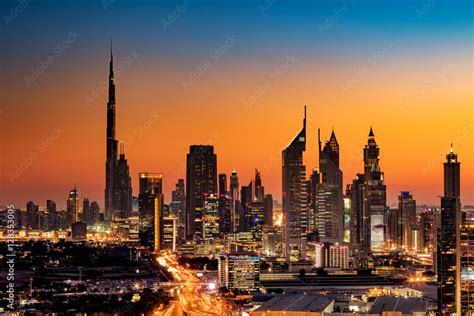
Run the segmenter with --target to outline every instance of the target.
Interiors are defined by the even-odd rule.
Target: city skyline
[[[70,187],[77,181],[80,197],[86,194],[103,208],[104,166],[105,147],[103,143],[107,89],[99,93],[100,82],[107,82],[108,37],[114,37],[116,67],[123,69],[117,77],[117,138],[125,141],[134,197],[138,195],[138,172],[162,172],[164,194],[167,202],[178,178],[185,178],[185,157],[191,144],[213,144],[217,158],[217,172],[229,175],[235,167],[243,184],[251,179],[255,168],[260,170],[268,192],[281,202],[281,152],[298,128],[303,105],[308,105],[307,149],[303,158],[308,172],[318,165],[317,129],[321,128],[322,135],[329,135],[333,126],[341,149],[340,165],[344,175],[344,184],[351,183],[356,173],[363,172],[362,150],[371,125],[374,129],[378,144],[382,150],[380,163],[385,175],[388,205],[396,204],[399,191],[410,191],[419,203],[439,204],[438,196],[442,194],[441,171],[439,167],[451,142],[463,160],[461,184],[463,204],[473,204],[473,175],[472,96],[469,73],[469,47],[462,43],[468,33],[459,31],[468,21],[462,11],[462,1],[460,7],[449,9],[456,20],[439,38],[428,41],[427,33],[435,28],[445,4],[440,3],[422,16],[417,16],[416,6],[394,13],[385,13],[402,28],[392,37],[386,34],[370,40],[367,46],[351,42],[355,50],[348,61],[342,53],[330,56],[340,45],[329,45],[346,37],[340,32],[348,29],[361,8],[354,5],[325,32],[317,29],[341,4],[322,5],[322,13],[312,24],[318,43],[327,47],[318,51],[314,46],[301,55],[294,49],[305,41],[301,31],[283,40],[295,42],[291,50],[281,44],[275,54],[262,53],[263,47],[252,41],[247,29],[232,37],[232,24],[204,43],[187,42],[183,47],[175,40],[167,42],[164,27],[157,21],[160,35],[169,46],[164,50],[144,46],[110,29],[92,37],[87,31],[58,33],[47,42],[28,50],[25,43],[19,43],[10,38],[12,46],[1,53],[11,63],[7,69],[8,81],[1,84],[8,88],[0,120],[16,130],[12,138],[2,140],[3,155],[1,185],[5,198],[1,203],[13,202],[23,208],[30,199],[42,206],[48,198],[64,208]],[[32,5],[7,26],[13,34],[33,21],[38,20],[41,9]],[[180,33],[202,9],[191,5],[167,30]],[[420,23],[415,35],[422,41],[410,51],[408,39],[402,31],[405,22],[401,17]],[[222,55],[193,83],[188,77],[220,47]],[[62,42],[64,49],[35,80],[32,71]],[[96,16],[105,15],[108,21],[124,12],[123,3],[106,9],[96,8]],[[276,17],[288,4],[284,3],[268,8],[262,16],[274,24]],[[259,13],[259,6],[250,8],[242,5],[239,15]],[[174,5],[162,8],[164,20],[174,9]],[[277,45],[273,36],[281,34],[273,30],[268,40],[273,45]],[[204,122],[203,127],[195,128],[196,117]],[[424,49],[434,49],[434,53],[423,57]],[[301,24],[307,28],[308,19],[303,14]],[[378,22],[369,14],[368,25]],[[174,48],[183,59],[171,56]],[[13,58],[13,53],[24,48],[23,53]],[[242,84],[235,86],[229,78],[234,78]],[[96,53],[81,54],[89,47]],[[359,76],[354,77],[354,71],[365,69]],[[22,66],[17,63],[21,59],[30,60]],[[19,111],[29,111],[27,116],[18,115]],[[454,110],[440,112],[447,105]],[[270,76],[277,69],[280,75]],[[402,70],[403,65],[414,72]],[[269,77],[275,79],[266,86]],[[191,53],[190,47],[200,48]]]
[[[170,315],[268,316],[291,315],[444,315],[474,315],[474,199],[473,2],[466,0],[236,0],[232,1],[210,0],[0,0],[0,37],[5,44],[0,51],[2,63],[0,121],[7,131],[1,139],[0,180],[1,314]]]

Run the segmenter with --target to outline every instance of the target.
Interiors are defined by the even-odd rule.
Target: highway
[[[160,264],[167,269],[174,276],[174,281],[182,284],[174,288],[173,294],[173,298],[170,302],[170,305],[164,310],[160,309],[156,310],[154,314],[164,316],[176,316],[187,315],[191,316],[198,315],[234,315],[238,314],[233,305],[224,299],[215,291],[209,291],[207,285],[203,284],[194,274],[193,272],[179,265],[174,256],[165,254],[157,258]]]

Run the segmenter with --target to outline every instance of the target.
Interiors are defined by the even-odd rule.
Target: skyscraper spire
[[[304,128],[306,128],[306,104],[304,107]]]
[[[373,132],[372,126],[371,125],[369,135],[367,136],[371,137],[374,137],[375,136]]]
[[[125,143],[124,142],[120,142],[120,155],[124,155],[124,147]]]

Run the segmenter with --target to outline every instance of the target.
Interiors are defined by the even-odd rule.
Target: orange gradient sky
[[[377,41],[369,48],[350,55],[350,47],[342,48],[341,53],[314,55],[310,52],[299,54],[289,49],[274,55],[257,54],[234,57],[232,53],[224,53],[186,92],[182,84],[194,70],[209,59],[207,53],[190,58],[184,49],[175,56],[164,55],[158,56],[147,45],[129,45],[118,38],[114,43],[116,69],[134,50],[138,54],[120,76],[116,74],[117,104],[117,139],[128,142],[126,153],[132,177],[133,193],[137,196],[139,171],[159,172],[163,174],[166,203],[177,178],[185,178],[185,160],[190,144],[213,144],[218,158],[218,172],[228,174],[236,168],[241,185],[247,185],[254,173],[254,168],[261,170],[265,191],[281,200],[281,151],[301,128],[304,104],[308,107],[307,150],[304,157],[308,175],[317,164],[317,129],[321,128],[322,140],[328,138],[333,127],[341,148],[341,167],[344,173],[344,185],[351,182],[356,173],[363,171],[362,152],[371,124],[381,151],[381,167],[385,174],[389,206],[396,202],[399,191],[411,191],[418,203],[439,203],[439,195],[443,195],[443,161],[452,140],[461,164],[461,199],[463,204],[474,204],[474,134],[472,80],[472,45],[458,41],[455,46],[440,43],[412,46],[417,41],[390,39]],[[42,52],[22,64],[11,57],[7,70],[8,78],[2,77],[0,85],[6,87],[0,118],[5,132],[1,140],[1,204],[13,202],[23,208],[30,199],[44,207],[46,199],[52,199],[63,208],[69,191],[76,181],[81,197],[86,194],[103,207],[105,174],[105,132],[107,92],[100,93],[88,104],[87,99],[108,75],[108,41],[89,38],[87,33],[82,33],[69,51],[59,58],[31,85],[26,85],[24,79],[47,54]],[[237,36],[237,41],[228,51],[246,51],[245,38]],[[62,131],[43,152],[42,147],[56,127]],[[208,52],[226,42],[226,37],[219,37],[204,51]],[[283,71],[288,56],[296,60]],[[252,95],[256,101],[249,106],[244,105]],[[375,61],[371,59],[377,52],[383,55]],[[277,68],[282,72],[277,78],[272,74]],[[101,48],[84,52],[87,47]],[[25,58],[28,52],[17,52]]]

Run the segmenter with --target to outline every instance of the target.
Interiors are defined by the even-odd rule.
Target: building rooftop
[[[321,312],[325,309],[334,301],[334,297],[327,295],[303,294],[298,294],[296,295],[288,295],[276,296],[268,301],[264,303],[255,311],[304,311]]]
[[[378,297],[374,302],[370,310],[369,309],[369,314],[382,314],[382,312],[402,312],[402,314],[409,314],[415,312],[426,312],[428,308],[428,302],[422,298],[412,297],[404,298],[406,297]]]

